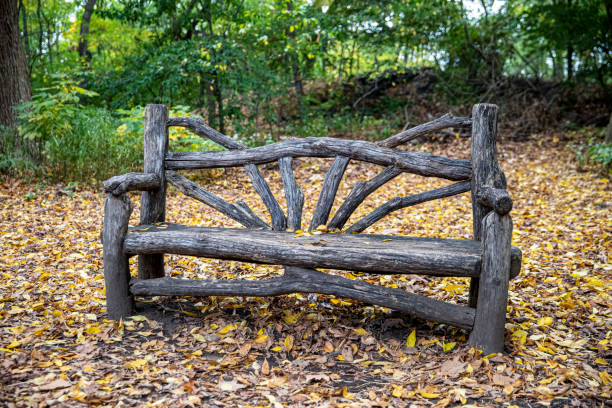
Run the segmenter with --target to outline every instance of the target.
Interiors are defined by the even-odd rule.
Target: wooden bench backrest
[[[169,118],[166,105],[148,105],[145,114],[145,172],[158,174],[162,179],[162,188],[154,192],[144,192],[141,213],[141,223],[148,224],[165,220],[165,177],[182,192],[211,206],[248,228],[271,228],[242,201],[231,204],[201,188],[173,170],[243,166],[271,216],[272,230],[302,229],[301,219],[304,196],[295,179],[291,165],[292,157],[335,157],[334,161],[326,174],[309,229],[313,229],[326,224],[328,229],[342,229],[352,214],[368,195],[403,172],[458,181],[448,186],[406,197],[397,197],[384,204],[348,228],[346,232],[360,232],[391,212],[401,208],[440,198],[451,196],[472,190],[475,239],[480,239],[480,228],[483,217],[491,210],[492,204],[486,201],[485,189],[505,189],[505,178],[497,163],[495,147],[497,109],[496,105],[480,104],[474,106],[472,119],[448,114],[430,122],[417,126],[375,143],[331,138],[314,138],[292,139],[265,146],[249,149],[237,141],[212,129],[200,119],[191,117]],[[456,159],[396,149],[396,147],[426,133],[450,127],[463,127],[472,125],[471,159]],[[350,159],[382,165],[384,169],[371,179],[357,183],[328,223],[336,192]],[[229,149],[224,151],[168,153],[168,126],[184,127]],[[256,165],[278,161],[287,201],[287,216],[282,210]]]

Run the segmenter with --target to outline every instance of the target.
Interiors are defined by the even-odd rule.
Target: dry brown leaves
[[[531,406],[535,403],[574,406],[601,406],[610,400],[610,344],[612,340],[610,289],[611,198],[609,181],[595,174],[576,171],[571,156],[560,144],[540,146],[534,143],[502,144],[500,157],[514,200],[514,242],[524,253],[522,274],[511,283],[506,336],[507,355],[483,356],[465,345],[467,332],[395,314],[385,309],[315,294],[265,298],[139,299],[139,314],[119,323],[105,320],[100,235],[103,196],[97,191],[83,189],[72,194],[58,187],[37,188],[7,179],[0,191],[0,364],[4,373],[0,380],[0,400],[7,406],[263,406],[450,406],[462,403],[477,406]],[[461,238],[472,235],[469,194],[398,211],[366,232]],[[168,274],[192,278],[233,278],[256,279],[276,274],[281,270],[259,265],[168,256]],[[432,279],[414,276],[362,276],[358,278],[441,298],[465,303],[468,283],[465,279]],[[173,194],[168,204],[168,221],[213,225],[233,225],[229,221],[191,199]],[[262,215],[263,209],[244,176],[233,170],[212,178],[207,188],[233,201],[239,195]],[[436,187],[445,182],[402,175],[379,193],[374,194],[352,220],[392,197]],[[311,215],[328,161],[302,161],[296,174],[307,193],[306,212]],[[375,175],[374,166],[352,165],[341,187],[340,196],[346,195],[354,181]],[[436,153],[465,157],[467,146],[462,141],[436,149]],[[264,171],[277,197],[283,198],[277,169]]]

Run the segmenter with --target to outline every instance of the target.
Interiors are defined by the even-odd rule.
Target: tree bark
[[[0,3],[0,83],[2,83],[2,90],[0,93],[0,125],[13,127],[15,123],[14,107],[31,99],[31,89],[27,63],[23,45],[20,35],[18,2],[15,0],[5,0]]]
[[[87,0],[84,6],[84,11],[83,16],[81,22],[79,39],[78,46],[77,50],[80,57],[81,61],[84,65],[89,64],[92,58],[92,55],[88,48],[88,42],[87,35],[88,37],[90,23],[96,3],[96,0]]]

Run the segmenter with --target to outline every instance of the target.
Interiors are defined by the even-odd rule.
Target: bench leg
[[[131,314],[133,306],[133,298],[129,291],[130,272],[129,267],[129,258],[123,253],[123,245],[127,230],[132,207],[131,201],[127,195],[115,196],[109,194],[105,200],[104,211],[103,242],[103,261],[106,295],[107,313],[110,318],[116,320],[127,317]]]
[[[511,259],[511,246],[512,222],[509,215],[501,216],[494,212],[490,212],[483,220],[482,236],[483,240],[483,252],[481,272],[478,293],[478,299],[473,330],[470,335],[469,343],[481,349],[487,354],[503,351],[504,341],[504,333],[508,293],[509,278]]]

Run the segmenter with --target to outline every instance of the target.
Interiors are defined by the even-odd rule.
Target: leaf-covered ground
[[[465,344],[465,331],[400,315],[381,308],[321,295],[295,295],[272,298],[170,298],[138,299],[139,314],[120,323],[106,320],[101,255],[102,193],[91,189],[70,190],[65,186],[27,186],[14,179],[5,180],[0,190],[0,369],[0,401],[7,406],[263,406],[452,406],[465,403],[477,406],[603,406],[611,401],[611,268],[609,260],[612,239],[610,183],[599,174],[578,171],[571,155],[556,138],[544,143],[501,144],[500,158],[514,200],[514,243],[523,250],[523,268],[518,278],[511,282],[504,355],[483,356]],[[472,236],[469,193],[399,211],[366,232],[459,238]],[[280,273],[280,269],[257,265],[171,256],[168,260],[168,274],[192,278],[261,278]],[[360,279],[465,303],[468,283],[465,279],[437,279],[414,276],[380,276],[361,275]],[[232,201],[241,196],[262,215],[264,211],[241,171],[232,171],[204,176],[206,187]],[[196,201],[173,193],[168,203],[168,220],[193,224],[233,225]],[[441,186],[443,181],[403,175],[372,196],[352,220],[392,197]],[[311,215],[328,160],[300,161],[297,178],[307,194],[306,212]],[[339,195],[346,195],[354,181],[375,175],[376,166],[350,165]],[[429,150],[457,157],[467,156],[467,143],[462,140]],[[280,202],[284,203],[278,170],[271,168],[263,170]],[[137,204],[132,221],[138,220]]]

